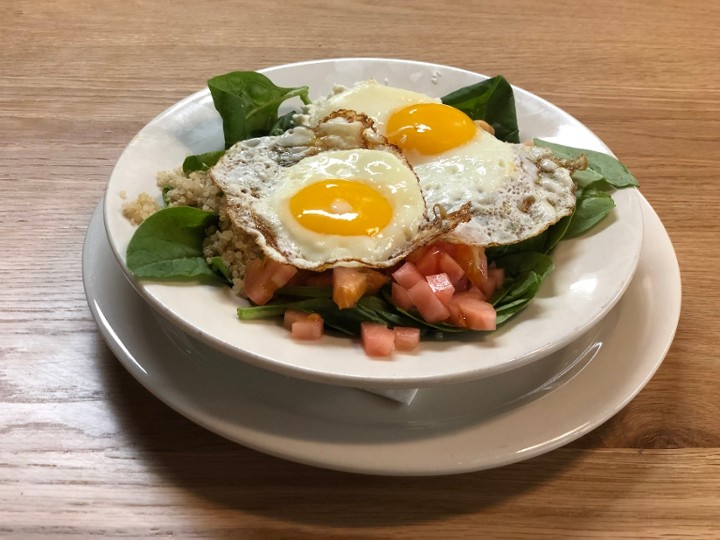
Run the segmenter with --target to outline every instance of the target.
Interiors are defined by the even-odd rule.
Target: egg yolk
[[[300,190],[291,197],[289,203],[291,213],[302,226],[317,233],[351,236],[373,236],[380,232],[392,219],[393,209],[389,201],[379,192],[367,184],[357,181],[337,179],[326,179],[311,184]]]
[[[406,151],[416,151],[424,155],[433,155],[441,153],[461,145],[473,138],[477,129],[471,118],[461,111],[451,106],[439,103],[424,103],[411,105],[397,110],[389,117],[386,127],[388,141]]]

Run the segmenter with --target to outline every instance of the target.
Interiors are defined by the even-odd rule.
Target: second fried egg
[[[536,235],[572,212],[575,206],[574,185],[566,164],[556,160],[550,150],[503,142],[479,127],[462,111],[441,103],[440,99],[402,89],[382,85],[374,81],[365,81],[313,103],[303,122],[312,125],[337,109],[350,109],[366,114],[375,121],[379,132],[402,151],[418,176],[423,194],[429,207],[439,205],[451,212],[470,202],[472,218],[468,223],[462,224],[449,235],[448,240],[466,244],[490,246],[516,243]]]

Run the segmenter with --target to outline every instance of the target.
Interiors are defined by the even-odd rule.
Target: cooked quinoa
[[[208,172],[204,171],[193,172],[186,176],[181,167],[172,171],[161,171],[157,176],[157,184],[165,193],[164,197],[168,206],[189,206],[212,212],[217,212],[224,197],[223,193],[212,180]]]
[[[168,207],[189,206],[220,214],[217,226],[209,227],[203,246],[203,253],[209,263],[213,257],[220,256],[226,264],[233,283],[232,291],[243,296],[243,281],[247,264],[250,260],[260,257],[261,253],[254,239],[242,230],[233,225],[226,211],[226,202],[223,191],[213,182],[208,172],[204,171],[193,172],[186,176],[181,167],[172,171],[163,171],[157,174],[157,183],[164,193],[164,199]],[[123,204],[123,215],[134,224],[139,224],[153,213],[161,209],[157,201],[147,193],[141,193],[136,200]]]
[[[160,209],[160,207],[156,200],[147,193],[142,193],[133,201],[123,203],[122,208],[123,217],[125,217],[135,225],[139,225],[153,213]],[[124,192],[120,196],[125,199]]]

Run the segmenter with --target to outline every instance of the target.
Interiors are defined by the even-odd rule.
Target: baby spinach
[[[452,106],[464,112],[474,120],[484,120],[494,127],[497,138],[503,141],[514,143],[520,143],[514,97],[512,87],[503,76],[494,77],[472,85],[461,88],[443,97],[441,102]]]
[[[208,83],[215,107],[222,118],[225,141],[225,147],[228,148],[239,141],[254,137],[267,135],[275,125],[278,119],[278,110],[281,103],[293,97],[300,97],[304,103],[309,104],[308,87],[286,88],[277,86],[263,74],[250,71],[236,71],[211,78]]]
[[[208,227],[219,222],[217,214],[190,207],[181,206],[162,209],[149,216],[136,230],[127,248],[126,255],[126,263],[131,272],[138,278],[173,279],[215,277],[215,273],[208,265],[203,255],[202,247]]]
[[[585,188],[577,200],[577,204],[574,212],[571,217],[568,225],[562,238],[567,239],[576,237],[585,233],[605,218],[612,210],[616,206],[611,196],[608,192],[602,190]]]
[[[575,159],[583,155],[588,159],[588,168],[584,171],[578,171],[572,177],[581,188],[593,187],[605,190],[639,186],[638,182],[626,166],[614,157],[604,153],[586,149],[582,149],[553,143],[536,138],[534,141],[535,145],[551,149],[556,156],[563,159]]]
[[[215,256],[210,259],[210,268],[214,271],[217,276],[223,280],[227,284],[231,286],[233,285],[233,281],[230,275],[230,272],[224,260],[219,256]]]
[[[276,136],[281,134],[295,126],[294,117],[296,113],[295,111],[291,111],[287,113],[277,118],[277,119],[269,131],[268,135]]]
[[[506,271],[506,279],[502,288],[496,292],[491,301],[496,311],[496,323],[501,324],[523,309],[532,299],[536,295],[543,280],[551,273],[554,268],[551,258],[546,254],[535,252],[526,252],[507,255],[495,259],[495,264]]]
[[[191,155],[185,158],[182,166],[184,174],[188,175],[193,172],[207,170],[216,164],[224,154],[224,150],[214,151],[201,154]]]
[[[169,206],[170,201],[168,195],[169,191],[174,188],[170,186],[164,186],[162,190],[161,195],[163,203],[165,207]]]

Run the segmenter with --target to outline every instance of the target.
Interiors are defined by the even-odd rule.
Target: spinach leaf
[[[164,206],[167,207],[169,204],[168,192],[173,188],[169,186],[165,186],[162,190],[162,198]]]
[[[266,75],[250,71],[236,71],[212,78],[207,82],[215,107],[222,118],[226,149],[242,139],[267,135],[278,120],[278,110],[281,103],[290,98],[299,96],[305,103],[309,103],[308,87],[286,88],[276,86]]]
[[[515,143],[520,143],[514,97],[512,87],[503,76],[497,76],[457,90],[443,97],[441,102],[452,106],[464,112],[474,120],[484,120],[493,126],[497,138],[503,141]]]
[[[213,271],[227,284],[231,286],[234,285],[228,268],[224,260],[219,256],[213,256],[210,261],[210,266]]]
[[[631,173],[624,164],[612,156],[596,151],[571,147],[534,138],[534,142],[537,146],[550,148],[557,157],[565,159],[575,159],[584,154],[588,161],[588,170],[592,171],[597,174],[586,173],[580,177],[587,184],[584,186],[578,183],[582,188],[597,181],[604,180],[613,188],[637,187],[639,184],[637,180]]]
[[[586,232],[607,216],[614,207],[615,204],[610,194],[605,191],[594,189],[586,188],[582,193],[577,202],[575,210],[571,217],[563,238],[567,239],[579,236]]]
[[[581,188],[584,188],[590,185],[595,184],[599,182],[604,182],[604,178],[602,174],[598,173],[591,169],[588,168],[584,170],[576,171],[572,174],[572,178],[576,185]],[[607,183],[608,187],[611,186]]]
[[[399,313],[407,318],[411,322],[402,324],[402,326],[409,326],[421,328],[421,335],[424,335],[429,332],[440,333],[446,332],[453,333],[457,333],[470,332],[465,328],[442,323],[430,323],[426,321],[417,313],[406,311],[400,308],[395,308]]]
[[[514,244],[491,247],[486,249],[486,254],[489,261],[491,261],[504,256],[516,253],[535,252],[545,252],[547,233],[543,231],[543,233]]]
[[[545,234],[546,238],[545,244],[543,252],[549,254],[566,235],[572,219],[572,215],[563,218],[555,224],[547,229]]]
[[[501,291],[497,293],[492,300],[496,313],[496,324],[501,324],[521,311],[537,293],[543,280],[553,271],[552,259],[546,254],[537,252],[527,252],[506,255],[495,260],[495,264],[506,271],[506,279]]]
[[[252,306],[237,309],[238,317],[243,320],[252,320],[277,317],[282,317],[287,309],[295,309],[299,311],[310,312],[316,312],[325,308],[328,304],[328,299],[332,303],[330,299],[322,297],[316,298],[307,298],[303,300],[279,300],[272,303],[261,306]]]
[[[194,208],[181,206],[162,209],[148,217],[138,228],[131,239],[126,252],[126,265],[137,278],[155,278],[192,279],[207,277],[215,277],[215,273],[208,265],[203,256],[202,247],[206,229],[218,222],[218,215]]]
[[[328,286],[286,286],[281,289],[282,296],[298,297],[305,298],[332,298],[332,287]]]
[[[295,111],[291,111],[279,117],[278,118],[269,131],[268,135],[279,135],[283,133],[289,129],[295,126],[294,117],[296,113]]]
[[[219,151],[214,151],[201,154],[187,156],[184,161],[182,166],[184,174],[188,175],[193,172],[198,171],[205,171],[215,165],[224,154],[224,150]]]

